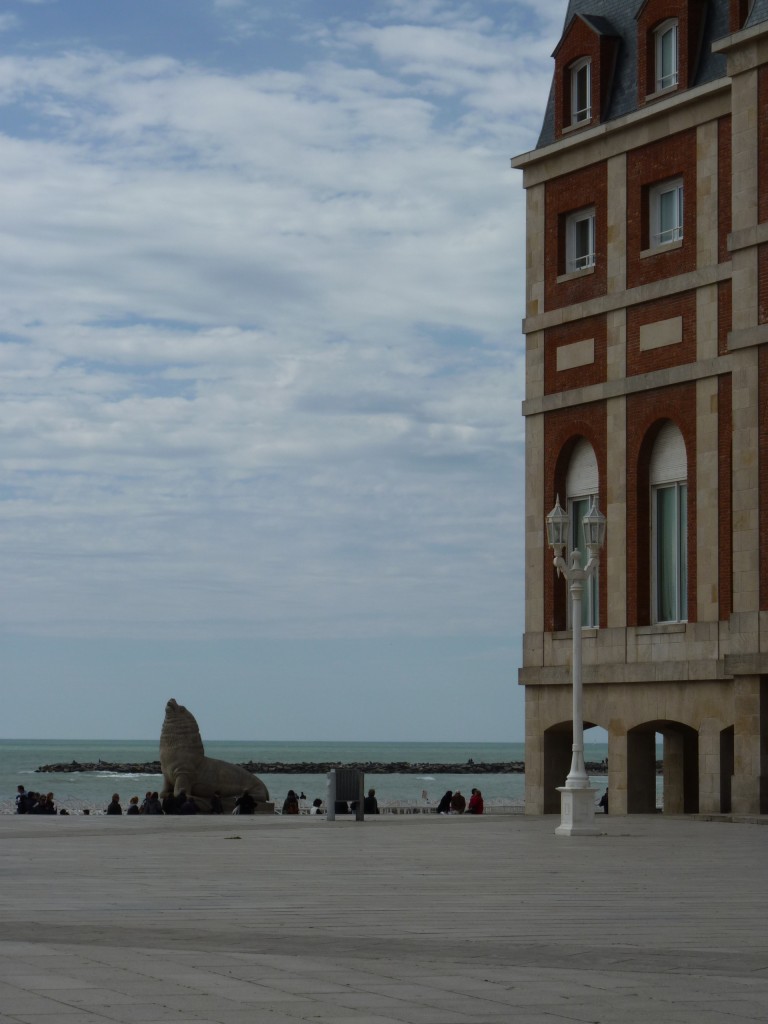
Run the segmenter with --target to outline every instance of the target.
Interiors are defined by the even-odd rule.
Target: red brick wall
[[[695,532],[696,516],[696,396],[695,383],[691,382],[627,396],[626,412],[627,442],[626,462],[627,486],[627,622],[629,626],[648,625],[651,621],[651,570],[650,559],[651,543],[650,532],[651,518],[649,473],[651,452],[658,433],[665,422],[670,420],[678,426],[686,444],[688,467],[688,620],[696,621],[696,582],[697,578]]]
[[[584,319],[546,330],[545,334],[544,351],[545,356],[544,389],[547,394],[583,387],[605,381],[607,374],[607,324],[606,317],[602,315]],[[594,363],[557,372],[557,351],[563,346],[590,338],[594,338]]]
[[[605,404],[601,402],[553,412],[545,415],[544,434],[544,506],[541,511],[542,521],[554,506],[557,494],[564,508],[566,500],[566,478],[570,458],[577,443],[582,437],[589,441],[595,452],[598,469],[600,495],[605,494],[607,421]],[[567,591],[565,582],[557,576],[547,547],[544,570],[544,630],[565,630],[567,621],[566,609]],[[599,584],[600,626],[605,627],[607,620],[607,574],[601,571]],[[602,558],[606,558],[611,540],[608,536]]]
[[[607,165],[603,162],[586,167],[574,173],[556,178],[547,183],[545,205],[545,306],[547,310],[585,301],[607,293],[606,253],[607,249]],[[595,205],[595,266],[593,272],[583,272],[568,280],[558,284],[557,277],[565,272],[565,223],[568,214]]]
[[[732,282],[729,280],[718,282],[718,355],[725,355],[728,350],[728,334],[732,329]]]
[[[626,351],[627,377],[696,361],[696,294],[691,291],[631,307],[627,311]],[[682,315],[683,323],[683,340],[678,343],[647,351],[640,352],[640,326]]]
[[[693,271],[696,266],[696,131],[692,129],[630,151],[627,155],[627,284],[630,288]],[[661,251],[640,260],[640,253],[649,247],[649,190],[653,185],[682,176],[684,185],[684,217],[682,246]]]
[[[732,436],[733,430],[732,407],[732,379],[729,373],[718,378],[718,512],[719,516],[718,533],[719,552],[718,575],[719,620],[727,620],[732,612],[733,594],[732,571],[733,560],[732,543]]]
[[[768,243],[764,243],[758,246],[758,322],[762,324],[768,322]]]
[[[718,119],[718,262],[726,262],[731,258],[727,248],[727,237],[732,227],[732,132],[731,115]]]

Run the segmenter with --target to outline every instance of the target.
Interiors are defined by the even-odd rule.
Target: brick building
[[[526,616],[521,677],[526,699],[526,806],[529,813],[560,811],[558,787],[569,773],[571,738],[570,629],[567,587],[555,574],[545,535],[545,518],[558,496],[578,523],[594,494],[607,518],[607,539],[598,575],[586,589],[582,621],[585,728],[600,726],[608,730],[611,813],[648,812],[655,808],[655,734],[664,738],[664,811],[768,813],[768,0],[569,0],[562,37],[554,50],[554,78],[537,149],[514,159],[527,191],[526,390]]]

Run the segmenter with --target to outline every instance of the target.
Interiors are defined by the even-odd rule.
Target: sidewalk
[[[190,1024],[332,1024],[554,1024],[565,1021],[635,1024],[724,1024],[768,1019],[768,831],[755,825],[644,817],[598,817],[604,836],[569,840],[552,834],[558,819],[505,815],[489,817],[384,816],[361,823],[310,818],[0,818],[3,881],[0,899],[0,1024],[101,1024],[105,1021]]]

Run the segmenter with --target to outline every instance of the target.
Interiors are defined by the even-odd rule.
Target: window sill
[[[680,87],[679,82],[672,85],[668,86],[645,95],[645,103],[653,102],[666,97],[679,91]]]
[[[568,630],[553,631],[552,636],[553,640],[571,640],[572,636],[572,632],[569,628]],[[593,638],[597,636],[599,631],[597,627],[582,627],[581,634],[583,638]]]
[[[657,635],[683,633],[687,631],[687,621],[673,622],[657,623],[649,626],[635,627],[635,634],[639,636],[646,635]]]
[[[595,123],[593,117],[575,123],[571,123],[562,127],[562,135],[566,135],[589,127]]]
[[[645,250],[641,251],[639,257],[642,260],[657,255],[682,248],[684,239],[680,239],[675,241],[667,243]]]
[[[560,275],[556,279],[556,283],[558,284],[566,282],[592,274],[594,274],[596,268],[594,264],[592,266],[586,267]]]

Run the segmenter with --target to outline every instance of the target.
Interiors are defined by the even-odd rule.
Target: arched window
[[[569,555],[574,550],[580,550],[582,569],[586,564],[588,556],[583,534],[582,521],[589,510],[591,499],[598,495],[598,486],[599,480],[597,462],[594,450],[589,442],[582,438],[575,446],[569,464],[566,479],[566,489],[570,522]],[[598,572],[592,574],[585,583],[582,601],[582,627],[595,627],[599,626],[599,600]]]
[[[688,613],[687,600],[688,569],[687,562],[688,535],[687,524],[687,460],[685,442],[679,429],[669,421],[660,430],[651,455],[649,474],[651,506],[651,519],[652,615],[655,623],[686,621]]]

